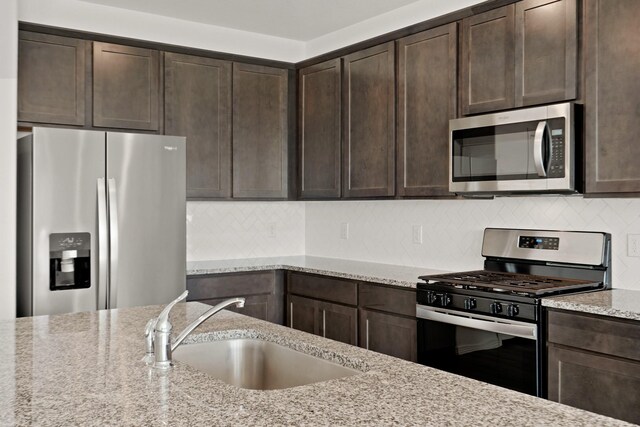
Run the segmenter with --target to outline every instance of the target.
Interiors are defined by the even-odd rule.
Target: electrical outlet
[[[640,234],[628,234],[628,256],[631,257],[640,257]]]
[[[412,228],[412,240],[414,244],[422,244],[423,242],[423,238],[422,233],[423,229],[422,225],[413,225]]]
[[[340,228],[340,238],[345,240],[349,238],[349,223],[341,223]]]
[[[267,225],[268,231],[268,236],[272,238],[276,237],[276,224],[274,223],[268,223],[268,227]]]

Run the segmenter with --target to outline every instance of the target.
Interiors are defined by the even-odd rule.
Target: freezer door
[[[186,227],[185,138],[152,135],[117,133],[107,133],[107,176],[109,200],[108,204],[110,235],[110,289],[108,299],[111,308],[115,308],[168,303],[186,289]]]
[[[107,272],[99,270],[99,257],[105,258],[108,254],[99,252],[98,201],[98,180],[105,176],[105,132],[45,128],[34,128],[32,138],[32,261],[32,275],[31,279],[33,312],[20,313],[24,315],[55,314],[98,309],[99,293],[107,287],[98,285],[98,277]],[[28,218],[19,218],[19,222],[29,223]],[[28,243],[19,241],[19,246]],[[21,282],[19,286],[28,286]]]

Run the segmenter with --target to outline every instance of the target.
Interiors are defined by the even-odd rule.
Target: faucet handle
[[[179,302],[187,298],[188,290],[185,290],[182,294],[175,299],[165,307],[158,317],[156,321],[155,328],[153,328],[157,331],[170,332],[171,328],[171,324],[169,322],[169,313],[174,306]]]

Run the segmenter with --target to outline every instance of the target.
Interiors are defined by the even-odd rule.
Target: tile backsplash
[[[480,254],[484,227],[542,228],[551,229],[604,231],[612,234],[613,250],[613,287],[640,290],[640,257],[627,256],[627,234],[640,234],[640,199],[585,199],[581,197],[548,196],[501,198],[490,200],[399,200],[377,201],[279,202],[187,202],[187,261],[291,255],[309,255],[387,263],[448,270],[463,270],[481,268],[483,259]]]
[[[372,201],[307,202],[305,213],[305,255],[312,255],[452,270],[468,270],[482,267],[483,258],[480,254],[484,227],[539,228],[549,229],[601,231],[612,233],[613,287],[640,290],[640,257],[627,257],[627,234],[640,234],[640,199],[585,199],[581,197],[552,196],[548,197],[527,197],[497,198],[493,200],[408,200]],[[422,227],[422,244],[414,242],[414,226]],[[348,224],[348,239],[340,238],[344,224]]]
[[[298,202],[236,202],[223,201],[219,202],[187,202],[187,261],[296,255],[304,255],[305,217],[305,204]]]

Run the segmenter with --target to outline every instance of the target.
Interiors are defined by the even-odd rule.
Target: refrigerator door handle
[[[98,298],[98,309],[103,309],[107,308],[108,276],[108,235],[107,212],[107,202],[104,178],[98,178],[97,183],[98,224],[98,234],[97,238],[98,250],[97,294]]]
[[[108,197],[110,242],[110,271],[109,275],[110,283],[107,299],[108,309],[117,308],[116,301],[117,303],[118,273],[118,261],[119,239],[117,197],[116,183],[114,178],[108,178]]]

